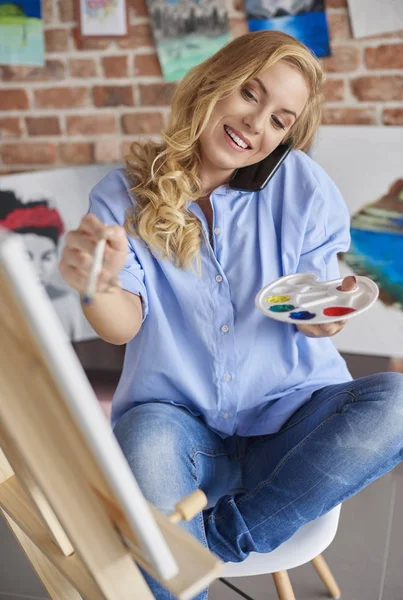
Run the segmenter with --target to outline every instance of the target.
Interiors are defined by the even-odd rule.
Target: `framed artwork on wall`
[[[79,36],[82,38],[126,37],[128,34],[128,6],[126,0],[76,0],[76,5],[79,27]]]
[[[311,155],[326,171],[335,182],[345,199],[350,212],[351,220],[350,224],[351,242],[350,249],[340,257],[340,276],[355,275],[366,275],[377,283],[380,290],[379,298],[370,310],[354,319],[334,338],[335,345],[341,352],[398,358],[403,359],[403,167],[401,158],[403,154],[403,139],[401,127],[360,126],[321,126],[312,148]]]

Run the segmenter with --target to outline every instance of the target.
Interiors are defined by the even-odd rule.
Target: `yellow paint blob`
[[[290,296],[282,296],[279,295],[275,296],[271,296],[266,298],[266,301],[272,303],[281,303],[286,302],[290,300]]]

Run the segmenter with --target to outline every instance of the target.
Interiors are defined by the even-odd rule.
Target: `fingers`
[[[80,223],[79,228],[80,231],[92,237],[97,241],[103,238],[105,230],[105,225],[93,214],[88,214],[83,217]]]
[[[127,237],[124,229],[117,225],[105,227],[104,236],[107,241],[107,245],[111,248],[120,252],[127,251]]]
[[[357,288],[356,276],[348,276],[343,279],[341,286],[338,289],[345,292],[352,291]]]
[[[97,241],[97,239],[92,237],[88,234],[85,233],[80,230],[73,230],[68,232],[65,237],[65,247],[79,251],[85,252],[89,254],[93,254]]]
[[[83,270],[79,267],[75,266],[64,261],[65,262],[60,263],[60,271],[65,281],[80,293],[84,293],[86,289],[88,281],[88,272]],[[112,277],[104,268],[100,273],[97,279],[96,292],[97,293],[109,291],[118,287],[121,288],[121,283],[116,277]]]

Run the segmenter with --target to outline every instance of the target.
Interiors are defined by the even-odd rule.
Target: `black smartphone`
[[[240,168],[235,170],[229,182],[229,188],[241,191],[261,191],[268,183],[291,150],[292,146],[285,144],[280,144],[275,150],[261,161],[257,163]]]

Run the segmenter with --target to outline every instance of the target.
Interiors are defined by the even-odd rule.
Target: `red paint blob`
[[[355,312],[356,309],[348,307],[330,307],[323,310],[324,315],[329,316],[342,316],[350,313]]]

